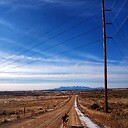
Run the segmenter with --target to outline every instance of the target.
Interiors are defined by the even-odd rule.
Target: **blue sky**
[[[25,90],[46,89],[58,87],[63,86],[72,86],[76,85],[94,87],[104,87],[103,78],[103,41],[102,37],[101,4],[101,0],[30,0],[0,0],[0,90]],[[106,12],[106,23],[113,23],[111,24],[107,24],[106,27],[107,37],[114,37],[111,39],[107,39],[107,52],[108,74],[108,88],[128,88],[128,42],[127,44],[128,38],[127,34],[128,32],[128,0],[105,0],[105,9],[111,9],[111,12]]]

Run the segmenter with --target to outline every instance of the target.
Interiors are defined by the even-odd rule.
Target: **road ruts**
[[[82,127],[81,123],[77,114],[74,106],[73,106],[70,111],[69,113],[69,117],[70,117],[68,122],[68,126],[71,127],[71,126],[74,127],[80,127],[81,128]]]
[[[54,110],[55,111],[48,112],[39,116],[37,116],[35,117],[22,120],[20,120],[14,123],[13,122],[9,123],[6,124],[0,127],[1,128],[60,128],[62,124],[62,119],[61,119],[64,114],[66,113],[70,113],[73,107],[74,107],[75,97],[76,96],[72,96],[70,100],[64,105],[58,109]]]

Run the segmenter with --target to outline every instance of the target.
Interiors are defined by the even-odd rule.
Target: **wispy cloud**
[[[10,44],[17,46],[23,47],[23,45],[19,43],[16,42],[16,41],[6,38],[0,37],[0,39],[1,43],[5,45],[5,44],[8,45],[12,45]]]
[[[0,5],[7,5],[11,4],[16,0],[0,0]]]
[[[35,0],[37,1],[33,0],[30,1],[26,0],[22,1],[16,0],[1,0],[0,2],[0,6],[5,6],[10,7],[14,9],[21,7],[22,8],[30,8],[38,6],[36,7],[38,7],[50,2],[51,4],[50,0],[49,2],[44,0],[45,1],[39,0]]]
[[[98,2],[98,0],[91,2],[88,0],[0,0],[0,7],[3,7],[4,13],[1,12],[2,15],[0,19],[1,32],[2,34],[0,38],[1,43],[0,62],[0,87],[1,91],[4,87],[2,85],[10,85],[13,89],[17,88],[24,89],[31,88],[29,84],[32,84],[32,89],[37,89],[66,85],[77,85],[98,86],[103,86],[103,69],[102,43],[93,45],[97,47],[90,47],[74,50],[70,50],[76,47],[86,43],[100,37],[99,30],[101,34],[101,29],[102,28],[98,29],[97,35],[92,35],[95,33],[89,33],[89,34],[78,39],[75,39],[64,44],[54,47],[58,43],[60,43],[69,37],[71,37],[80,33],[83,31],[87,31],[90,27],[95,27],[92,25],[96,25],[96,22],[92,19],[93,22],[86,23],[78,26],[69,32],[63,34],[56,38],[51,38],[54,40],[48,40],[50,38],[54,35],[66,28],[72,26],[74,23],[84,19],[89,15],[90,17],[93,13],[97,13],[95,8],[100,9],[99,4],[97,5],[93,2]],[[128,67],[126,62],[126,58],[120,57],[115,57],[116,53],[115,53],[110,57],[118,60],[108,60],[108,82],[111,87],[121,86],[118,84],[121,84],[125,87],[128,82],[128,71],[126,70]],[[40,34],[51,27],[56,26],[60,22],[74,17],[75,19],[70,22],[63,25],[54,31],[44,36],[40,39]],[[58,54],[69,50],[70,54]],[[27,42],[37,38],[36,42]],[[21,48],[15,53],[15,48]],[[34,46],[38,43],[42,43],[37,47]],[[45,45],[44,46],[42,42],[47,40]],[[90,11],[91,7],[94,11]],[[123,58],[120,62],[119,58]],[[29,86],[25,87],[26,83]],[[112,43],[110,47],[114,46]],[[7,62],[1,63],[7,60]],[[12,89],[10,86],[8,89]],[[40,24],[42,26],[37,26]],[[32,27],[35,25],[37,27]],[[48,48],[54,46],[50,49]],[[39,85],[38,88],[36,85]],[[100,23],[98,19],[99,25]],[[5,86],[5,90],[7,89]],[[29,30],[27,29],[32,28]]]
[[[8,22],[2,19],[0,19],[0,25],[8,28],[13,30],[17,30],[15,26]]]
[[[10,30],[15,32],[16,33],[26,33],[24,31],[18,28],[15,24],[10,22],[11,21],[8,21],[3,18],[4,19],[0,18],[0,26],[4,27]]]
[[[25,8],[38,7],[43,6],[47,4],[57,5],[67,7],[71,7],[73,8],[81,6],[84,4],[88,4],[90,3],[86,0],[87,1],[83,0],[85,1],[70,0],[35,0],[37,1],[33,0],[30,1],[26,0],[22,1],[16,0],[1,0],[0,3],[0,7],[1,5],[4,6],[9,6],[14,8],[21,7]]]
[[[3,73],[0,73],[1,83],[17,83],[17,87],[18,87],[18,83],[20,84],[30,83],[45,84],[49,87],[52,85],[57,84],[57,86],[66,85],[86,85],[91,87],[92,86],[99,86],[103,85],[103,64],[100,63],[102,62],[96,62],[96,65],[94,61],[81,60],[77,60],[77,61],[74,59],[71,60],[67,58],[61,58],[59,61],[59,58],[53,59],[44,59],[43,61],[43,58],[31,58],[23,56],[24,59],[29,59],[32,61],[40,61],[40,63],[35,63],[37,64],[23,66]],[[110,83],[111,87],[116,87],[115,85],[116,83],[118,87],[120,83],[121,84],[126,87],[126,85],[128,82],[127,78],[128,76],[128,71],[126,70],[128,67],[127,65],[121,65],[109,64],[108,69],[108,82]],[[97,60],[97,57],[89,55],[90,57]],[[46,88],[46,86],[43,87],[41,86],[40,85],[39,89],[44,88]],[[20,64],[13,64],[12,67],[19,65]],[[11,65],[10,67],[7,68],[11,68]]]

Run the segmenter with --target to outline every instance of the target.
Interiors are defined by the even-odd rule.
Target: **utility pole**
[[[105,18],[105,11],[104,4],[104,0],[102,0],[102,19],[103,33],[103,43],[104,57],[104,97],[105,97],[104,101],[105,99],[104,103],[105,107],[104,105],[105,109],[106,114],[108,111],[108,104],[107,91],[107,59],[106,46],[106,31]]]

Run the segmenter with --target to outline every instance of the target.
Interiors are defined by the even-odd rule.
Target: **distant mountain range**
[[[84,86],[64,86],[60,87],[52,89],[53,90],[102,90],[105,89],[101,87],[93,88],[88,87]]]

